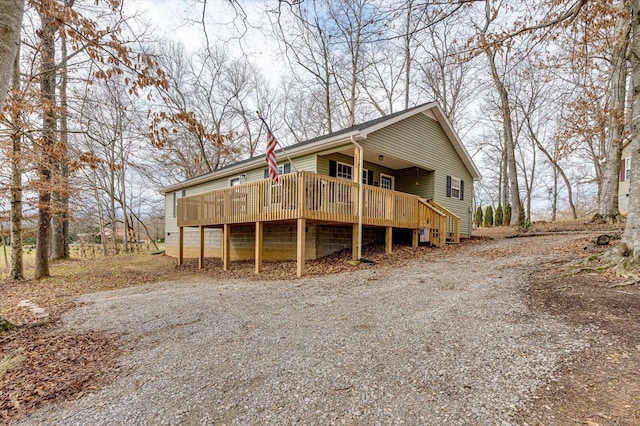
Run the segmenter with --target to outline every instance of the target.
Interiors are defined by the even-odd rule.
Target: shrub
[[[498,206],[495,212],[495,225],[498,226],[502,226],[503,224],[503,209],[501,203],[499,202]]]
[[[483,222],[483,213],[482,206],[478,206],[475,214],[474,221],[476,228],[480,228],[482,226]]]
[[[492,206],[488,206],[485,211],[484,218],[484,226],[489,227],[493,225],[494,221],[493,209]]]
[[[528,230],[531,224],[525,213],[524,205],[521,199],[520,204],[520,210],[519,221],[521,229],[522,229],[526,231]]]
[[[512,210],[510,203],[505,206],[503,217],[503,221],[504,225],[509,226],[511,222]]]

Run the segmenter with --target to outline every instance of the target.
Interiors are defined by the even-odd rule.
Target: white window
[[[451,198],[460,199],[461,191],[461,183],[460,179],[451,177]]]
[[[287,174],[291,172],[291,164],[287,162],[288,163],[281,164],[277,166],[278,171],[278,175],[282,175]],[[269,178],[269,169],[265,167],[264,172],[264,179]]]
[[[369,184],[368,179],[368,170],[363,168],[362,173],[362,183],[365,184]]]
[[[392,176],[386,175],[381,173],[380,176],[380,187],[384,189],[393,190],[394,188],[394,177]]]
[[[229,180],[229,186],[233,187],[234,186],[240,185],[240,177],[235,177],[230,179]]]
[[[347,164],[343,163],[337,162],[336,173],[336,177],[344,179],[351,180],[352,178],[352,165]]]
[[[631,157],[627,157],[625,161],[625,181],[627,181],[630,179],[631,163]]]

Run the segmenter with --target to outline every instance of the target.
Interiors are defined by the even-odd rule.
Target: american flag
[[[275,138],[269,130],[267,134],[267,138],[266,161],[268,166],[269,172],[269,177],[273,180],[277,182],[278,180],[278,169],[276,161],[275,152],[277,142]]]

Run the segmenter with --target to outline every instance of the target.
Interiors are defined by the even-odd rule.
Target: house
[[[185,256],[199,258],[201,268],[205,257],[222,257],[225,270],[229,268],[229,260],[255,259],[256,273],[262,269],[262,260],[297,260],[297,274],[303,275],[305,260],[317,258],[347,248],[352,249],[354,259],[360,258],[361,247],[371,242],[384,242],[387,252],[391,251],[393,238],[404,238],[416,247],[421,240],[440,247],[448,240],[456,242],[471,235],[472,217],[473,181],[480,179],[480,174],[440,106],[432,102],[353,126],[349,128],[287,147],[286,153],[276,152],[280,176],[277,182],[267,178],[267,167],[264,156],[239,162],[210,173],[164,188],[166,215],[166,252],[182,261]]]
[[[621,214],[626,216],[628,212],[629,201],[631,158],[631,143],[627,141],[623,147],[619,178],[618,197],[618,207]]]

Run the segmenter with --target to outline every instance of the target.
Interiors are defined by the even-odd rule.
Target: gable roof
[[[328,134],[287,146],[286,150],[289,156],[297,156],[343,144],[353,136],[357,139],[365,139],[371,133],[420,113],[431,111],[443,129],[474,181],[481,179],[481,175],[444,112],[437,102],[430,102],[371,120]],[[183,189],[192,186],[249,170],[265,162],[265,154],[259,156],[239,161],[216,170],[161,189],[161,193],[165,193]],[[282,148],[275,153],[283,153]]]

